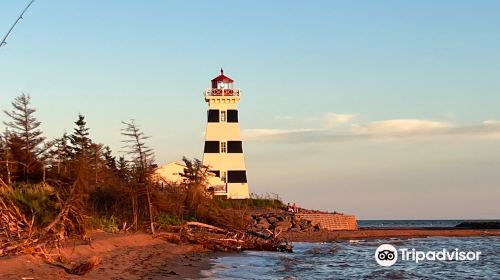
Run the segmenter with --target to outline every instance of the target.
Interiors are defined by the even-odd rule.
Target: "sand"
[[[67,274],[62,268],[48,264],[40,258],[24,255],[5,258],[0,258],[0,279],[113,279],[173,279],[200,278],[200,272],[211,267],[209,259],[216,256],[199,246],[191,245],[177,245],[158,239],[154,239],[149,235],[143,233],[129,234],[114,234],[98,233],[92,235],[93,240],[90,245],[86,244],[66,244],[63,254],[67,259],[77,262],[81,260],[85,260],[93,256],[97,256],[102,260],[99,266],[83,277]]]

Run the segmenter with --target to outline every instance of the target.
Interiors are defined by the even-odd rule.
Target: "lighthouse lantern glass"
[[[220,82],[218,82],[217,85],[217,89],[232,89],[232,83]]]

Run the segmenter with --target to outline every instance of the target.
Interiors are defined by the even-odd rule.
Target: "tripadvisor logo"
[[[389,244],[384,244],[380,246],[376,250],[375,254],[375,258],[378,264],[382,266],[387,267],[394,265],[397,261],[398,257],[397,251],[395,247]]]
[[[398,254],[401,261],[411,261],[417,263],[425,261],[479,261],[481,253],[480,251],[461,251],[457,248],[450,250],[444,249],[437,251],[419,251],[414,248],[412,249],[402,248],[398,250],[392,245],[388,244],[383,244],[377,248],[375,255],[375,259],[380,266],[389,267],[395,264],[398,260]]]

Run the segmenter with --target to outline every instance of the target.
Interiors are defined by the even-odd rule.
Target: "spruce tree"
[[[45,139],[40,128],[41,124],[34,115],[37,110],[30,106],[30,96],[23,93],[20,96],[16,97],[12,103],[13,109],[11,112],[4,110],[4,113],[12,120],[8,122],[4,122],[5,125],[12,130],[11,133],[16,137],[9,137],[15,139],[18,146],[19,144],[20,153],[18,156],[18,162],[22,167],[24,180],[28,180],[31,171],[39,165],[38,158],[44,151],[44,149],[40,147]]]
[[[89,128],[86,127],[85,117],[79,113],[78,119],[75,123],[76,127],[77,126],[74,130],[73,134],[69,136],[69,138],[73,155],[73,158],[87,157],[90,152],[92,142],[89,136]]]

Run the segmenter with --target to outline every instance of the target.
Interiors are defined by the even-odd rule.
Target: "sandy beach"
[[[100,265],[84,276],[78,276],[67,274],[63,268],[49,264],[40,258],[27,255],[14,256],[0,259],[0,279],[113,279],[176,279],[199,278],[199,272],[210,267],[209,260],[215,254],[195,245],[178,245],[167,242],[158,238],[154,239],[150,235],[142,233],[130,234],[115,234],[97,233],[92,235],[93,240],[90,245],[86,244],[72,244],[68,243],[63,251],[63,256],[72,262],[78,262],[97,255],[101,260]]]

